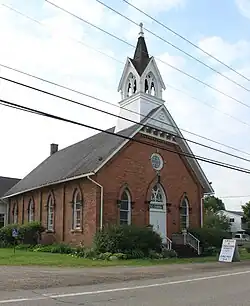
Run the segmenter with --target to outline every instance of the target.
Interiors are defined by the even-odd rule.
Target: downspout
[[[100,187],[101,194],[100,201],[100,228],[102,231],[103,225],[103,186],[88,176],[87,177],[88,181],[89,180],[99,187]]]

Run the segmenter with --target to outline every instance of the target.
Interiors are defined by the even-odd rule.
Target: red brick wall
[[[50,243],[56,241],[64,241],[67,243],[78,244],[82,241],[86,245],[90,246],[93,236],[100,225],[100,188],[85,178],[84,179],[69,182],[42,189],[12,198],[10,209],[10,221],[13,221],[12,211],[14,202],[18,201],[19,211],[18,217],[19,223],[23,222],[22,214],[24,217],[24,223],[28,221],[28,203],[31,196],[33,196],[35,203],[35,220],[41,221],[46,228],[47,222],[47,204],[48,196],[52,193],[55,199],[55,233],[43,233],[43,243]],[[123,188],[128,187],[130,191],[134,205],[132,212],[132,223],[139,225],[144,225],[149,223],[149,215],[148,204],[145,202],[150,200],[151,190],[156,181],[156,172],[151,168],[150,158],[151,154],[157,151],[153,146],[146,146],[135,142],[131,142],[104,167],[93,178],[104,186],[104,223],[119,223],[119,210],[117,201],[120,197]],[[179,206],[184,193],[186,192],[192,210],[190,214],[190,226],[200,226],[200,201],[202,194],[202,189],[184,158],[174,153],[159,149],[158,151],[162,156],[165,162],[164,168],[161,172],[161,183],[166,193],[168,202],[172,204],[167,215],[167,233],[170,238],[173,232],[179,231],[180,223],[179,210]],[[72,231],[72,205],[73,193],[76,188],[80,189],[83,199],[82,222],[82,231]],[[162,147],[173,149],[177,149],[174,145],[161,143],[154,140],[147,139],[140,135],[136,137],[151,144],[156,144]]]
[[[35,221],[41,221],[43,225],[47,228],[47,203],[49,195],[53,194],[55,201],[55,205],[54,209],[55,213],[55,224],[54,232],[45,232],[42,237],[42,243],[52,243],[56,241],[64,241],[68,243],[76,245],[82,242],[86,245],[90,245],[96,230],[96,198],[97,196],[96,191],[97,189],[95,185],[86,179],[74,181],[66,183],[53,186],[53,188],[45,188],[12,198],[10,204],[10,222],[13,222],[13,216],[12,212],[15,203],[17,200],[19,209],[18,214],[18,223],[22,225],[23,200],[24,198],[24,223],[28,222],[28,205],[30,197],[33,197],[35,204]],[[72,204],[73,194],[76,188],[81,192],[83,198],[82,217],[82,230],[72,230]]]
[[[132,199],[135,203],[132,212],[132,222],[140,225],[149,223],[149,215],[148,204],[145,202],[150,200],[151,190],[156,181],[156,172],[151,168],[150,158],[151,154],[156,152],[156,148],[150,146],[146,146],[135,142],[130,142],[127,146],[108,163],[98,174],[96,178],[104,187],[104,223],[113,223],[118,222],[119,210],[117,203],[122,190],[126,183],[131,193]],[[200,201],[202,194],[202,189],[196,178],[185,159],[174,153],[159,148],[159,151],[165,162],[164,167],[161,173],[161,183],[167,196],[167,200],[171,203],[170,211],[167,215],[167,233],[169,237],[180,228],[180,220],[179,207],[185,191],[192,209],[190,213],[190,226],[200,226]],[[178,148],[171,144],[166,144],[137,135],[136,138],[152,144],[176,150]]]

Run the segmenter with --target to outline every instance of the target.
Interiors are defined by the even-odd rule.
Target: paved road
[[[142,305],[147,306],[208,306],[250,306],[250,269],[238,268],[233,268],[229,271],[213,272],[205,272],[198,274],[190,274],[185,276],[167,277],[152,280],[145,280],[129,281],[121,283],[71,287],[16,291],[9,292],[3,291],[0,294],[0,305],[34,306],[43,305],[53,306],[58,305],[111,306],[138,306]]]

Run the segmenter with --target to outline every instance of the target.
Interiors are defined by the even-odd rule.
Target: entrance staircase
[[[199,240],[193,235],[187,231],[187,232],[173,234],[172,237],[172,248],[177,252],[178,256],[183,258],[186,257],[186,258],[191,257],[196,257],[201,255],[201,245]]]

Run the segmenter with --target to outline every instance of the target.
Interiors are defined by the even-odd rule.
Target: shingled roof
[[[7,177],[1,176],[0,177],[0,198],[9,190],[20,181],[20,179]]]
[[[72,178],[76,178],[81,175],[92,173],[117,149],[127,140],[115,135],[108,134],[104,132],[102,132],[95,135],[61,150],[50,156],[46,159],[4,195],[6,197],[42,187]],[[147,119],[146,116],[140,124],[136,124],[116,134],[129,137],[140,128],[142,123]],[[112,127],[106,131],[114,133],[115,127]],[[149,117],[158,107],[151,111]]]
[[[130,58],[130,59],[134,66],[140,76],[142,75],[147,66],[150,61],[151,57],[149,57],[149,56],[145,40],[143,36],[140,36],[138,39],[137,44],[134,55],[133,59]]]

